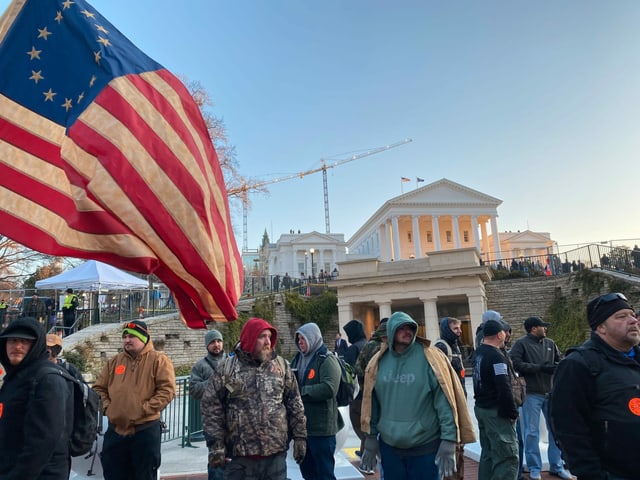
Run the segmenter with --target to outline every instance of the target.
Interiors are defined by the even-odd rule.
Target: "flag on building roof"
[[[417,177],[416,180],[417,183],[424,182],[425,180],[423,178]]]
[[[401,182],[410,182],[410,179],[406,177],[401,177]]]
[[[95,259],[132,271],[157,275],[170,289],[187,326],[195,328],[204,327],[207,320],[225,321],[237,318],[235,307],[242,282],[242,266],[232,229],[223,176],[204,121],[189,92],[176,77],[138,49],[85,0],[14,0],[0,19],[0,215],[0,233],[35,250],[52,255]]]

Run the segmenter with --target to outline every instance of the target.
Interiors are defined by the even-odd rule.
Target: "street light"
[[[304,265],[304,273],[305,279],[307,276],[307,263],[308,253],[306,250],[304,253],[305,258]]]
[[[309,251],[311,255],[311,275],[312,279],[315,278],[314,275],[314,263],[313,259],[314,253],[315,252],[314,248],[310,248]]]

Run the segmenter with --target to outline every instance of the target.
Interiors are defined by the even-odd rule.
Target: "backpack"
[[[444,352],[443,352],[448,358],[450,362],[452,359],[453,353],[451,347],[446,340],[442,339],[439,339],[434,342],[434,346],[435,346],[441,349],[439,350],[443,350],[443,349],[438,346],[441,345],[444,347]]]
[[[340,407],[349,406],[351,402],[359,393],[359,385],[357,379],[356,373],[354,368],[337,355],[331,354],[335,357],[339,364],[341,369],[341,374],[339,386],[336,396],[337,405]],[[327,355],[320,355],[322,357],[326,359]]]
[[[101,399],[98,393],[89,387],[86,383],[82,382],[74,377],[62,368],[57,368],[53,366],[42,369],[34,378],[31,390],[31,396],[35,395],[35,389],[38,383],[45,375],[52,374],[58,374],[73,384],[73,427],[69,439],[69,451],[71,456],[79,456],[90,452],[97,440],[98,433],[101,429]]]

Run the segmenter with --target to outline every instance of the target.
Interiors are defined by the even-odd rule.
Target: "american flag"
[[[235,307],[242,282],[241,260],[233,234],[223,176],[204,121],[189,92],[177,78],[139,50],[88,3],[82,0],[14,0],[0,19],[0,213],[0,233],[31,248],[52,255],[95,259],[132,271],[155,274],[171,289],[185,323],[192,328],[204,327],[207,320],[225,321],[237,318]]]
[[[411,181],[410,178],[405,177],[401,177],[401,182],[409,182]]]

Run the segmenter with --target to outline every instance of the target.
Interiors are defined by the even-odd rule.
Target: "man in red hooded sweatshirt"
[[[209,463],[213,468],[225,466],[225,480],[244,480],[248,478],[259,480],[286,480],[286,454],[290,440],[294,440],[294,457],[297,463],[301,463],[306,453],[306,422],[303,405],[295,377],[287,362],[276,354],[273,348],[277,339],[277,330],[265,320],[260,318],[250,318],[241,330],[240,341],[232,353],[212,374],[201,402],[201,412],[206,440],[209,451]]]

